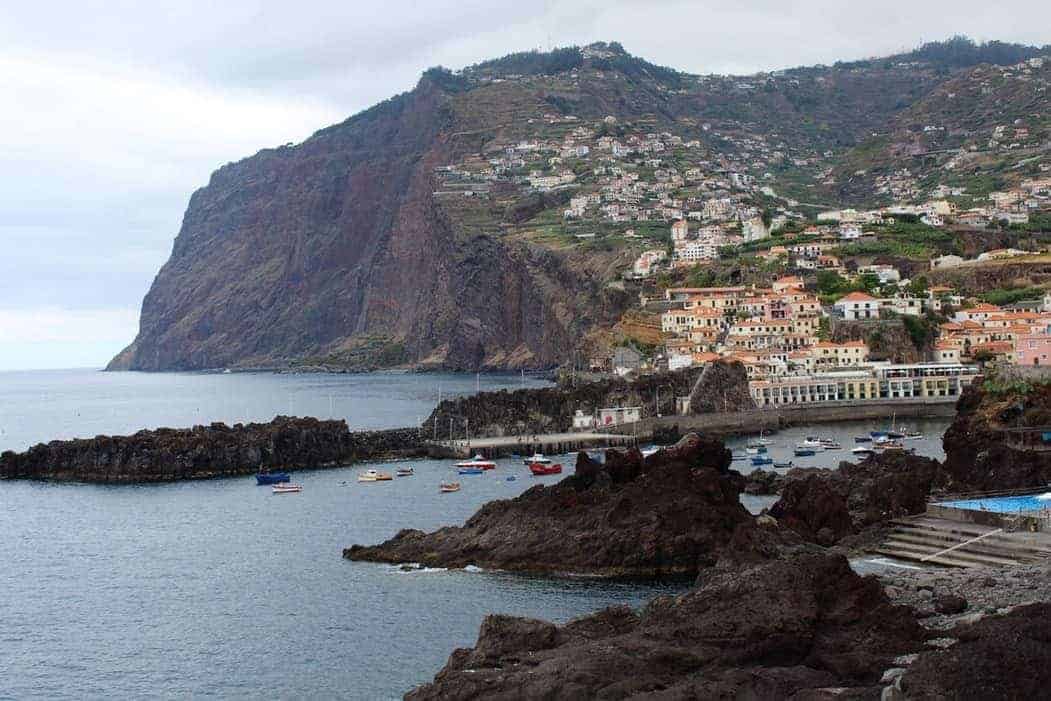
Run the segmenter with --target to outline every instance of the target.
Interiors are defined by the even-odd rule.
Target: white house
[[[874,319],[879,319],[880,300],[861,292],[853,292],[836,301],[833,306],[836,314],[847,320]]]
[[[604,408],[599,410],[599,422],[600,426],[614,426],[629,423],[635,423],[641,420],[642,407],[619,407],[615,408]]]

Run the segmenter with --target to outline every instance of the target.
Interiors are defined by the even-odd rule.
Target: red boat
[[[529,465],[530,472],[535,476],[541,476],[559,474],[562,472],[562,466],[559,464],[551,464],[533,463]]]

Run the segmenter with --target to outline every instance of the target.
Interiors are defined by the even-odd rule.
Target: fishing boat
[[[773,461],[773,467],[779,469],[787,469],[793,467],[793,461]]]
[[[855,443],[868,443],[872,442],[872,436],[855,436],[854,439]]]
[[[874,442],[873,448],[878,451],[902,449],[904,447],[902,441],[888,438]]]
[[[923,434],[918,431],[914,430],[904,430],[904,440],[919,440],[923,438]]]
[[[302,492],[302,485],[286,482],[272,485],[272,494],[295,493]]]
[[[887,438],[887,431],[870,431],[869,436],[874,440],[882,438]]]
[[[460,491],[460,483],[456,482],[446,483],[444,482],[440,484],[439,492],[443,493],[447,493]]]
[[[383,473],[374,469],[370,469],[358,475],[357,480],[359,482],[367,482],[388,481],[393,479],[393,476],[389,473]]]
[[[479,475],[484,474],[485,470],[481,468],[477,467],[461,467],[456,471],[461,475]]]
[[[290,473],[282,472],[271,473],[265,470],[257,473],[256,477],[257,481],[257,485],[274,485],[282,483],[286,483],[290,481]]]
[[[759,455],[767,453],[767,448],[764,446],[748,446],[746,449],[746,453],[749,455]]]
[[[824,438],[819,441],[823,449],[828,450],[837,450],[842,448],[841,444],[839,442],[832,439],[826,439]]]
[[[797,457],[803,457],[812,456],[816,455],[816,450],[813,448],[800,445],[794,449],[794,455]]]
[[[531,456],[524,459],[524,464],[528,466],[535,464],[551,464],[551,459],[545,456],[541,453],[536,453]]]
[[[402,468],[398,468],[395,473],[397,477],[414,476],[414,468],[410,467],[404,467]]]
[[[853,454],[859,456],[867,457],[875,454],[875,450],[871,448],[858,446],[852,449],[851,452]]]
[[[542,476],[558,474],[562,473],[562,468],[561,464],[557,464],[531,463],[529,468],[533,476]]]
[[[485,459],[481,454],[477,454],[469,460],[456,463],[456,467],[471,468],[477,468],[481,470],[486,470],[495,469],[496,465],[495,462]]]
[[[821,440],[815,437],[808,436],[806,439],[799,443],[797,447],[808,448],[815,450],[821,449],[824,447]]]
[[[751,458],[751,464],[754,466],[768,465],[773,463],[773,458],[763,455]]]

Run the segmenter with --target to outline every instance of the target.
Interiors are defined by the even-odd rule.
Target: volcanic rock
[[[265,424],[252,423],[230,426],[220,423],[186,429],[143,430],[129,436],[102,436],[36,445],[23,453],[4,452],[0,457],[0,479],[33,479],[114,483],[137,483],[209,478],[251,474],[262,468],[277,470],[313,469],[343,465],[355,460],[426,454],[417,429],[398,429],[350,433],[345,421],[280,416]]]
[[[619,606],[557,626],[538,621],[489,616],[483,624],[475,648],[456,650],[434,681],[411,692],[406,699],[547,698],[623,698],[646,694],[668,699],[749,698],[787,698],[797,693],[812,699],[829,687],[853,687],[859,696],[878,696],[880,679],[896,657],[921,650],[924,633],[907,608],[890,604],[876,579],[859,577],[841,556],[805,555],[741,570],[712,573],[700,587],[681,596],[656,598],[639,613]]]
[[[755,534],[754,519],[738,501],[744,478],[728,469],[732,456],[720,441],[689,434],[673,447],[643,459],[639,451],[608,451],[603,465],[580,453],[575,474],[552,486],[536,486],[514,499],[487,503],[461,527],[446,527],[429,534],[408,529],[376,547],[357,545],[343,550],[347,559],[390,563],[413,562],[442,567],[478,567],[536,573],[581,573],[609,577],[696,576],[699,570],[715,564],[722,552],[739,546],[762,552],[769,537]]]

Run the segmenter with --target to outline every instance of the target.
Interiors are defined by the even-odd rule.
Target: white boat
[[[855,455],[862,456],[869,456],[874,455],[876,451],[871,448],[863,447],[859,446],[851,449],[851,453]]]
[[[481,454],[477,454],[469,460],[463,461],[456,463],[456,467],[463,468],[476,468],[484,470],[495,469],[497,463],[486,459]]]
[[[410,467],[404,467],[396,469],[396,476],[399,477],[414,476],[414,468]]]
[[[773,444],[772,440],[764,437],[764,432],[761,432],[759,438],[753,440],[748,443],[748,447],[769,446]]]
[[[440,484],[440,493],[448,493],[460,491],[460,483],[456,482],[446,483],[444,482]]]
[[[540,453],[536,453],[532,456],[524,459],[524,464],[528,466],[534,464],[551,464],[551,459],[547,457]]]
[[[276,494],[291,493],[297,493],[302,491],[302,486],[298,484],[285,482],[287,483],[279,483],[272,486],[272,493]]]
[[[662,446],[651,446],[641,450],[641,454],[643,458],[645,458],[655,454],[661,450],[662,450]],[[550,462],[550,460],[547,461]]]
[[[767,452],[766,446],[750,446],[746,448],[746,454],[751,455],[758,455],[763,454],[764,456]]]
[[[797,447],[804,448],[808,448],[816,450],[824,449],[824,446],[821,440],[811,437],[807,437],[806,439],[797,444]]]
[[[359,482],[372,482],[379,481],[380,477],[379,472],[374,469],[370,469],[358,475],[357,480]]]

